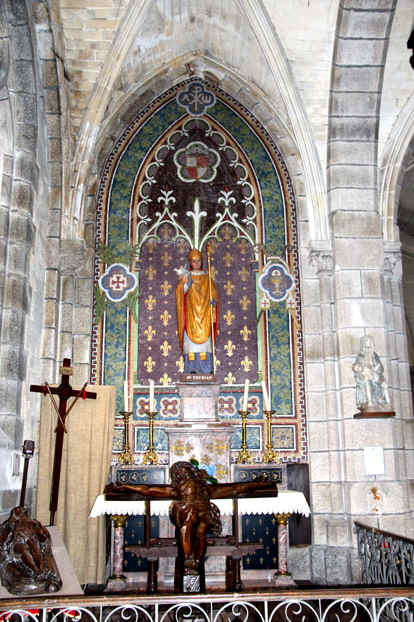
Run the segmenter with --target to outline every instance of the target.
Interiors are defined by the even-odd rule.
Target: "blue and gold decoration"
[[[181,414],[177,383],[184,368],[176,332],[175,293],[180,268],[188,268],[187,252],[195,246],[203,253],[206,268],[206,245],[210,248],[212,275],[219,293],[219,331],[216,342],[217,382],[221,385],[218,418],[236,425],[232,445],[233,459],[237,454],[239,415],[243,384],[247,378],[252,388],[249,399],[248,444],[258,461],[263,450],[263,407],[260,383],[266,378],[274,414],[272,439],[281,459],[306,460],[306,432],[299,280],[295,204],[287,169],[275,144],[253,115],[225,92],[200,79],[189,79],[168,90],[142,111],[118,139],[106,163],[99,188],[97,209],[96,310],[97,323],[93,341],[93,380],[118,387],[117,411],[122,410],[122,389],[125,379],[133,396],[133,421],[135,426],[135,451],[138,462],[144,449],[149,380],[154,380],[156,387],[156,406],[155,435],[162,452],[168,451],[166,429],[174,424]],[[294,315],[287,306],[274,303],[261,313],[260,300],[264,294],[273,301],[288,300],[293,291],[294,295]],[[280,258],[267,266],[267,258]]]

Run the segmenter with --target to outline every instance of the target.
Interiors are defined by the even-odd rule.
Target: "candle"
[[[244,389],[243,402],[242,409],[243,411],[247,411],[248,397],[248,393],[249,381],[250,380],[246,379],[244,385]]]
[[[150,412],[154,412],[155,410],[154,391],[154,381],[152,380],[149,381],[150,393]]]
[[[265,410],[269,411],[271,410],[268,392],[267,391],[266,383],[263,380],[261,383],[262,387],[262,391],[264,404]]]
[[[128,382],[126,381],[124,381],[124,411],[127,412],[128,412],[129,401],[128,400]]]

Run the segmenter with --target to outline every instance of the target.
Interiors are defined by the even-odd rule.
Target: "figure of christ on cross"
[[[220,513],[218,507],[209,500],[214,499],[239,497],[252,492],[277,495],[277,488],[275,483],[265,479],[257,479],[253,481],[240,483],[219,483],[211,484],[207,482],[208,474],[204,469],[198,469],[188,462],[181,461],[172,465],[170,469],[171,485],[117,485],[111,484],[106,487],[105,491],[107,499],[116,499],[118,494],[122,497],[140,495],[154,499],[173,499],[170,509],[170,517],[177,530],[179,551],[183,557],[185,574],[199,574],[206,551],[207,545],[207,533],[219,535],[221,531]]]
[[[96,393],[85,390],[87,383],[85,383],[80,391],[72,389],[68,379],[72,373],[71,363],[70,359],[64,358],[61,370],[61,384],[57,387],[51,387],[46,382],[42,385],[30,385],[30,391],[43,393],[45,395],[49,394],[58,417],[56,431],[51,493],[49,509],[50,513],[50,525],[54,525],[55,515],[58,506],[59,488],[61,467],[63,447],[64,435],[67,431],[65,427],[65,421],[76,402],[81,397],[84,399],[96,399]],[[76,398],[67,410],[67,403],[70,397]],[[56,405],[54,395],[59,396],[59,406]]]

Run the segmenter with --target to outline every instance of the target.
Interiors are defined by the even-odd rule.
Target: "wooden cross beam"
[[[85,391],[86,383],[80,391],[73,390],[69,382],[69,378],[72,373],[71,360],[65,357],[61,371],[61,384],[57,387],[51,387],[45,381],[44,385],[30,385],[30,392],[40,392],[45,395],[49,394],[58,416],[57,426],[55,431],[56,435],[55,444],[51,492],[49,509],[50,513],[50,525],[54,525],[55,515],[58,503],[61,467],[65,427],[65,421],[71,410],[79,397],[86,399],[96,399],[96,392]],[[72,397],[75,398],[68,410],[67,406],[68,400]],[[59,396],[59,406],[56,405],[54,395]]]

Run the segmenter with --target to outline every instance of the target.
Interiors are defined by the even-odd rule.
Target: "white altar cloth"
[[[278,496],[274,497],[248,498],[238,499],[238,510],[239,514],[292,514],[297,513],[306,516],[310,516],[310,509],[305,497],[301,492],[290,490],[278,491]],[[112,515],[145,515],[145,501],[141,500],[126,501],[122,500],[110,501],[105,500],[105,495],[101,494],[96,499],[89,516],[91,518],[97,517],[105,514]],[[173,500],[151,500],[151,515],[168,515],[169,508]],[[233,506],[232,499],[213,499],[212,501],[217,505],[222,515],[231,515],[233,511]]]

